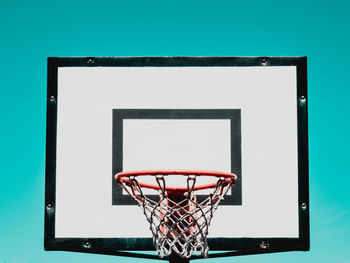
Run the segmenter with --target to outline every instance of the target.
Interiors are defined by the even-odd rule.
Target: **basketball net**
[[[153,242],[160,258],[166,256],[170,256],[173,251],[183,258],[189,258],[194,254],[200,254],[207,258],[209,249],[207,242],[208,229],[214,213],[220,202],[228,191],[235,183],[236,176],[232,174],[230,179],[227,175],[220,176],[221,173],[214,174],[218,181],[212,185],[199,186],[195,186],[197,177],[201,175],[197,170],[195,176],[189,172],[185,173],[177,172],[177,175],[187,176],[187,186],[180,188],[166,187],[166,172],[160,171],[158,175],[156,171],[152,171],[151,175],[155,178],[156,185],[151,185],[140,183],[138,179],[139,174],[124,176],[125,172],[116,175],[117,182],[137,203],[142,209],[150,225],[150,229],[153,235]],[[208,188],[212,188],[211,192],[204,200],[199,203],[197,201],[196,193]],[[153,189],[160,196],[156,200],[150,196],[143,193],[143,188]],[[211,176],[207,174],[203,173],[204,175]]]

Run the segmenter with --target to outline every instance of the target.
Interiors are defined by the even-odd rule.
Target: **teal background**
[[[348,1],[331,0],[257,1],[190,0],[162,1],[150,0],[108,1],[73,0],[47,1],[11,1],[1,0],[0,5],[0,150],[0,263],[19,262],[130,262],[128,258],[65,252],[47,252],[43,250],[46,101],[46,60],[48,56],[172,56],[176,55],[191,56],[308,56],[310,179],[311,246],[310,252],[293,252],[195,261],[203,262],[350,262],[350,207],[348,158],[350,153],[349,133],[350,129],[349,119],[350,109],[348,98],[350,94],[349,77],[350,15],[350,5]],[[132,259],[133,262],[160,262],[144,259]]]

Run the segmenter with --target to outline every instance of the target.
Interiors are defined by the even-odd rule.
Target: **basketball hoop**
[[[149,171],[138,171],[118,173],[115,177],[117,182],[137,203],[143,210],[151,229],[153,236],[153,242],[160,257],[170,256],[173,250],[182,258],[189,258],[194,254],[200,253],[202,256],[207,257],[209,248],[207,242],[208,228],[214,212],[228,191],[235,183],[237,176],[233,174],[229,173],[205,171],[197,171],[175,170],[168,171],[160,170],[151,170]],[[169,175],[184,176],[185,187],[170,186],[166,184]],[[196,185],[197,177],[210,177],[215,181],[208,184]],[[197,195],[204,190],[211,190],[210,194],[206,194],[203,201],[197,202]],[[158,199],[152,198],[152,196],[144,193],[146,189],[157,192]],[[146,183],[141,180],[143,176],[151,177],[155,184]]]

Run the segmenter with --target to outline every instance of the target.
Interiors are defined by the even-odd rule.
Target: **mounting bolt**
[[[261,241],[259,244],[259,247],[262,249],[268,249],[270,246],[269,242],[265,241]]]
[[[304,94],[303,96],[302,94],[301,99],[304,100],[305,98]]]
[[[265,58],[264,56],[262,59],[261,57],[261,62],[264,64],[266,64],[267,60],[266,56]]]
[[[87,241],[83,243],[83,247],[87,249],[91,248],[91,243]]]
[[[92,58],[88,58],[87,61],[88,64],[92,64],[95,63],[94,59]]]
[[[305,202],[304,201],[301,205],[301,208],[304,210],[306,210],[307,206]]]
[[[47,203],[47,208],[50,209],[52,208],[52,204],[50,202],[48,205]]]
[[[52,103],[53,102],[55,101],[55,98],[52,94],[49,99]]]

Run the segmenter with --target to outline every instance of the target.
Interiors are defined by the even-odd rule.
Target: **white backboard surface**
[[[297,238],[299,234],[298,192],[297,95],[296,66],[276,66],[272,67],[59,67],[57,79],[57,138],[55,238],[116,238],[151,237],[149,226],[140,208],[135,205],[117,205],[112,203],[113,141],[113,111],[129,109],[136,110],[192,110],[239,110],[241,128],[241,205],[221,205],[214,215],[209,231],[209,237],[241,238],[270,237]],[[183,119],[148,119],[123,119],[123,137],[122,160],[123,170],[166,169],[188,169],[232,172],[231,161],[231,121],[225,118]]]

